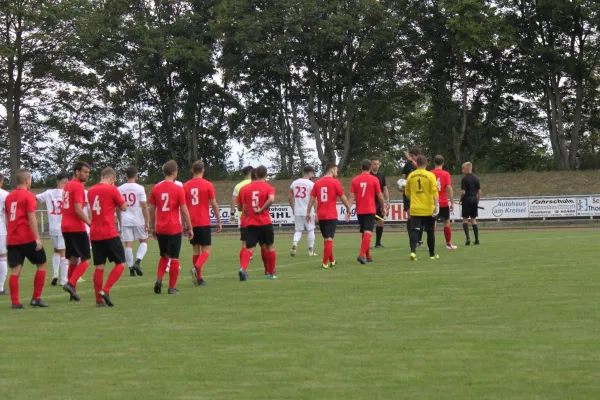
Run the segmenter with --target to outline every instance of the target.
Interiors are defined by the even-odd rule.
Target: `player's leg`
[[[22,268],[25,258],[25,256],[23,255],[19,246],[8,246],[7,253],[8,265],[11,271],[9,279],[9,287],[11,299],[11,309],[24,309],[25,307],[20,303],[19,294],[19,279]]]
[[[239,228],[240,232],[240,236],[241,246],[239,254],[240,265],[241,263],[242,257],[246,250],[246,228],[240,228],[242,227]]]
[[[473,229],[475,240],[474,244],[477,245],[479,245],[480,244],[479,239],[479,231],[477,221],[477,216],[476,211],[472,214],[475,216],[471,218],[471,222]]]
[[[194,247],[194,251],[199,253],[192,270],[192,274],[195,279],[194,285],[205,285],[206,283],[203,278],[202,273],[203,267],[207,261],[210,256],[212,245],[211,229],[209,225],[206,227],[202,227],[199,229],[197,231],[199,237],[198,248]],[[196,230],[195,233],[196,236]]]
[[[180,294],[176,286],[178,278],[180,271],[180,263],[179,259],[182,241],[182,237],[179,233],[175,235],[169,235],[168,254],[170,258],[169,285],[168,294]]]
[[[424,221],[423,228],[427,233],[427,242],[429,253],[431,259],[438,259],[440,256],[436,254],[435,249],[435,217],[423,217]]]
[[[129,269],[130,277],[135,277],[136,275],[134,267],[135,262],[133,253],[134,239],[133,227],[123,226],[122,229],[122,239],[125,244],[125,256],[127,265]]]
[[[410,236],[410,244],[411,254],[410,256],[411,260],[416,261],[417,257],[416,256],[416,251],[418,244],[419,233],[423,229],[421,217],[412,216],[411,221],[411,226],[412,230]]]
[[[59,250],[55,246],[53,250],[52,260],[53,276],[51,283],[52,286],[57,286],[59,278],[60,268],[60,263],[61,259]],[[55,240],[54,238],[53,238],[52,239],[53,244]]]
[[[307,231],[307,241],[308,245],[309,257],[313,257],[317,255],[314,250],[315,241],[316,241],[315,229],[316,227],[314,217],[312,217],[310,222],[306,222],[306,220],[304,221],[305,227]]]
[[[361,242],[361,246],[359,256],[357,259],[361,264],[365,264],[367,262],[366,258],[369,251],[371,240],[372,235],[375,224],[375,215],[373,214],[362,215],[361,230],[363,234]]]
[[[110,292],[115,283],[120,279],[125,269],[125,254],[123,245],[118,237],[105,241],[105,245],[108,260],[115,263],[115,266],[110,273],[106,282],[99,293],[100,296],[106,305],[110,307],[114,306],[110,297]]]
[[[468,246],[470,245],[470,238],[468,220],[469,222],[469,208],[468,203],[466,203],[463,199],[462,210],[462,216],[463,220],[462,224],[465,235],[466,240],[465,245]]]
[[[293,244],[290,250],[290,255],[295,257],[298,244],[300,241],[302,237],[303,231],[305,227],[305,217],[296,215],[295,218],[295,232],[293,238]]]
[[[248,276],[247,269],[251,258],[256,246],[258,243],[258,239],[255,225],[246,227],[244,232],[245,240],[245,248],[243,248],[241,252],[240,263],[240,268],[238,273],[240,281],[248,281]]]
[[[93,281],[94,289],[96,300],[96,307],[105,307],[106,305],[103,300],[102,296],[100,295],[104,281],[104,273],[105,263],[101,264],[95,265],[95,268],[93,277]],[[97,261],[98,263],[96,254],[98,251],[93,248],[95,264]]]
[[[452,244],[452,233],[450,215],[450,206],[440,208],[439,216],[443,221],[443,228],[446,245],[447,250],[455,250],[457,247]]]
[[[7,250],[6,245],[7,235],[0,235],[0,295],[6,295],[7,293],[4,288],[5,284],[6,278],[8,274]]]
[[[29,304],[34,307],[49,307],[41,298],[45,284],[47,271],[47,259],[45,251],[43,247],[37,251],[37,245],[35,241],[31,243],[23,246],[26,250],[26,257],[32,264],[38,266],[34,277],[34,281],[32,298]]]
[[[60,259],[60,286],[64,286],[64,284],[68,282],[68,275],[69,261],[66,257],[66,248],[64,239],[62,235],[58,235],[60,236],[56,236],[58,242],[54,245],[58,251]]]
[[[80,277],[81,278],[88,268],[91,257],[89,236],[88,236],[87,232],[78,232],[74,233],[71,233],[64,238],[67,245],[67,254],[70,258],[71,264],[68,271],[72,271],[67,283],[63,286],[63,290],[67,291],[71,296],[71,301],[81,301],[80,297],[76,293],[76,284]],[[73,263],[77,262],[77,258],[81,261],[72,270]],[[71,243],[67,244],[67,239]]]
[[[160,256],[157,267],[157,277],[154,288],[154,292],[157,294],[161,294],[162,290],[162,281],[166,272],[169,261],[168,248],[168,235],[157,234],[156,236],[159,247],[159,252]]]
[[[265,246],[267,251],[268,267],[268,279],[275,279],[278,277],[275,275],[276,271],[276,252],[274,244],[274,230],[272,225],[268,225],[261,227],[262,233],[261,240]]]
[[[377,218],[376,223],[376,237],[375,248],[382,248],[384,247],[381,242],[382,237],[384,229],[384,215],[383,211],[379,205],[377,205],[377,210],[376,215],[380,218]]]
[[[134,268],[139,277],[143,275],[143,273],[141,268],[141,264],[144,258],[147,253],[148,247],[148,238],[144,231],[144,237],[140,239],[139,240],[139,246],[136,253],[136,260],[134,266]]]

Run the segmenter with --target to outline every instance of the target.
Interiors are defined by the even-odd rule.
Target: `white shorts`
[[[0,235],[0,254],[7,254],[7,235]]]
[[[124,242],[132,242],[136,240],[141,240],[148,239],[148,235],[145,231],[145,226],[122,226],[121,229],[121,237]]]
[[[59,250],[65,250],[66,248],[63,236],[62,235],[50,235],[50,238],[54,249]]]
[[[310,231],[315,230],[315,223],[314,218],[312,219],[310,223],[306,222],[306,216],[295,216],[295,231],[297,232],[301,232],[305,230]]]

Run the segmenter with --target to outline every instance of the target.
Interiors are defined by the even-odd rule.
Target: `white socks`
[[[140,243],[139,248],[138,246],[137,254],[136,258],[142,261],[145,256],[148,248],[148,244],[146,243]]]
[[[293,239],[293,242],[296,246],[299,243],[302,237],[302,232],[295,232]]]
[[[7,264],[7,260],[6,256],[0,256],[0,291],[4,291],[4,286],[8,271]]]
[[[133,249],[128,247],[126,247],[125,250],[125,257],[129,268],[132,268],[134,264],[133,253]]]
[[[308,248],[310,249],[314,249],[315,239],[315,232],[314,230],[310,230],[309,232],[308,230]]]
[[[53,253],[52,260],[53,275],[53,279],[57,279],[59,276],[60,256],[58,253]]]
[[[60,284],[64,286],[68,281],[68,276],[69,260],[66,258],[60,258]]]

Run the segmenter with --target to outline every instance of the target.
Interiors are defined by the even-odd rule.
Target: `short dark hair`
[[[83,161],[77,161],[74,165],[73,170],[74,172],[81,171],[85,168],[91,169],[90,165],[87,163]]]
[[[162,169],[165,176],[171,176],[175,174],[176,171],[177,173],[178,167],[177,162],[173,160],[169,160],[171,161],[168,161],[164,164]]]
[[[421,152],[419,148],[415,147],[411,149],[410,148],[409,154],[413,154],[413,155],[417,156],[421,155]]]
[[[192,171],[194,174],[198,174],[203,172],[205,168],[204,163],[203,161],[199,160],[197,161],[195,161],[192,166]]]
[[[426,166],[428,163],[426,157],[422,155],[419,155],[416,159],[417,164],[419,167]]]
[[[65,172],[59,172],[61,173],[57,174],[56,179],[57,181],[61,181],[67,179],[69,179],[69,175]]]
[[[370,159],[372,161],[370,162],[379,161],[379,158],[375,157],[373,157]]]
[[[256,168],[256,173],[257,179],[263,179],[267,177],[268,172],[266,167],[262,165],[260,165],[260,166]]]
[[[127,179],[133,179],[138,175],[138,171],[136,167],[134,166],[129,166],[126,170],[125,172]]]
[[[306,165],[303,169],[303,173],[306,174],[310,173],[311,172],[315,173],[315,169],[310,165]]]
[[[332,170],[338,166],[334,163],[330,163],[332,162],[325,164],[325,173],[327,173],[331,171]]]
[[[438,166],[440,166],[444,164],[444,160],[443,156],[439,155],[436,155],[433,160],[435,165]]]
[[[250,170],[250,177],[252,181],[256,181],[257,179],[256,169],[255,168],[252,168],[251,172]]]
[[[251,166],[247,166],[242,169],[242,172],[245,177],[249,175],[252,171],[254,168]]]
[[[372,164],[371,160],[366,159],[362,161],[362,167],[361,165],[362,171],[369,171],[371,169],[372,165]]]
[[[116,177],[116,173],[114,169],[110,167],[107,167],[103,169],[101,173],[101,179],[109,178],[112,177]]]
[[[31,177],[31,173],[29,169],[20,169],[16,172],[15,177],[15,179],[17,184],[24,184],[27,180],[27,179]]]

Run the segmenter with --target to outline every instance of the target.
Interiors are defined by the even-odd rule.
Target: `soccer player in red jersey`
[[[338,221],[337,198],[339,197],[343,204],[347,208],[346,219],[349,220],[350,216],[350,205],[345,195],[342,187],[337,177],[338,167],[332,163],[327,163],[325,170],[325,176],[316,182],[310,194],[310,198],[307,209],[307,222],[312,218],[311,213],[312,207],[317,203],[317,217],[322,235],[324,239],[324,250],[322,268],[325,269],[336,266],[336,261],[333,252],[333,243]]]
[[[89,236],[86,229],[91,223],[87,214],[84,210],[86,199],[84,183],[87,182],[90,172],[90,167],[86,162],[79,161],[74,166],[74,178],[67,183],[63,190],[63,216],[61,224],[61,228],[66,247],[65,256],[69,259],[68,282],[63,286],[63,290],[67,291],[71,296],[70,301],[80,301],[81,299],[76,294],[76,282],[84,274],[88,267],[91,257]]]
[[[449,172],[443,170],[444,162],[444,158],[440,155],[436,155],[434,158],[434,162],[435,168],[431,172],[435,175],[437,182],[437,186],[439,194],[439,203],[440,209],[438,217],[444,221],[444,234],[446,241],[446,248],[449,250],[454,250],[458,247],[452,244],[452,232],[450,219],[450,215],[454,208],[453,200],[454,196],[451,179]]]
[[[369,159],[362,162],[362,173],[357,176],[352,180],[350,190],[350,206],[356,199],[356,212],[359,222],[362,235],[362,239],[360,252],[357,261],[362,264],[372,261],[369,250],[373,228],[375,227],[376,211],[375,199],[377,199],[382,210],[387,214],[387,206],[384,201],[379,180],[371,174],[372,163]]]
[[[128,206],[115,185],[116,173],[112,168],[105,168],[101,174],[101,182],[88,190],[88,199],[91,206],[91,212],[92,216],[90,234],[95,270],[93,279],[96,296],[96,307],[114,306],[109,295],[111,288],[120,278],[125,268],[124,264],[126,260],[124,248],[116,228],[115,219],[115,212],[126,211]],[[116,264],[108,277],[106,283],[103,288],[104,276],[104,268],[107,260]]]
[[[189,213],[186,205],[184,191],[182,187],[175,184],[178,171],[177,163],[172,160],[164,164],[163,169],[165,179],[154,187],[149,198],[150,210],[150,225],[153,229],[153,237],[158,240],[160,257],[158,265],[157,278],[154,288],[154,292],[159,295],[162,291],[162,281],[170,260],[169,283],[168,294],[179,294],[176,285],[180,270],[180,263],[179,258],[184,227],[189,240],[193,240],[193,231]],[[183,217],[183,227],[180,216]]]
[[[189,242],[193,247],[193,266],[191,270],[194,285],[197,286],[206,284],[202,276],[202,268],[210,256],[212,240],[211,235],[211,224],[209,212],[209,204],[217,220],[217,232],[221,232],[222,226],[218,205],[215,197],[215,193],[213,184],[203,178],[205,170],[203,161],[196,161],[192,166],[193,178],[184,184],[184,192],[193,230],[193,239]]]
[[[257,180],[243,188],[241,195],[242,195],[243,212],[245,216],[247,225],[246,250],[242,255],[241,266],[239,273],[240,282],[248,280],[247,268],[255,248],[257,244],[264,245],[266,252],[265,256],[267,263],[267,277],[270,279],[276,279],[275,273],[276,265],[276,254],[274,246],[274,232],[269,209],[275,199],[275,189],[266,182],[267,172],[267,168],[261,165],[256,170],[256,174]]]
[[[8,222],[7,227],[7,252],[8,266],[12,269],[9,281],[12,309],[22,309],[26,308],[19,302],[19,278],[25,258],[38,267],[34,279],[34,286],[33,295],[30,305],[36,307],[49,307],[46,303],[41,300],[41,295],[45,284],[47,259],[39,234],[36,216],[36,209],[37,203],[35,195],[29,191],[32,180],[30,170],[22,169],[15,174],[17,188],[5,198],[5,210]]]

